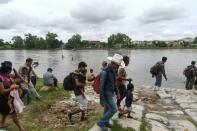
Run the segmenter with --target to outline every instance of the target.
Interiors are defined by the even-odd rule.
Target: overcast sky
[[[30,33],[41,36],[44,36],[48,31],[53,32],[58,34],[58,38],[65,41],[74,34],[77,33],[81,34],[83,39],[94,40],[99,40],[106,41],[108,36],[113,33],[121,32],[127,34],[134,40],[151,40],[155,39],[164,40],[181,39],[179,38],[197,36],[197,0],[0,0],[0,37],[6,40],[10,40],[14,35],[18,35],[22,36],[26,33]]]

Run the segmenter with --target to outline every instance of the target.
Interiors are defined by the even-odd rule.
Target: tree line
[[[75,34],[66,42],[61,41],[63,40],[58,40],[58,35],[55,33],[48,32],[45,36],[44,38],[30,33],[24,35],[24,39],[20,36],[14,36],[11,40],[10,42],[7,42],[2,39],[0,39],[0,49],[58,49],[62,48],[69,49],[90,48],[174,48],[172,47],[183,48],[190,47],[191,45],[197,47],[197,37],[195,37],[193,42],[191,43],[182,41],[177,44],[178,42],[172,43],[174,42],[168,43],[165,41],[144,41],[140,43],[137,43],[133,41],[132,40],[128,35],[121,33],[113,34],[108,37],[107,42],[94,41],[82,40],[82,38],[80,34]]]

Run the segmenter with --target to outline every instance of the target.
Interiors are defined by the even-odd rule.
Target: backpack
[[[196,73],[196,68],[189,66],[186,68],[185,69],[183,72],[183,74],[186,75],[184,76],[188,78],[189,77],[195,77]]]
[[[100,74],[98,74],[95,78],[95,79],[92,85],[94,91],[98,94],[99,94],[99,84],[100,78]]]
[[[100,74],[98,74],[95,78],[95,79],[92,85],[94,91],[98,94],[99,94],[99,88],[100,84],[99,86],[100,80]],[[106,71],[107,75],[106,79],[109,79],[108,78],[108,71],[107,70],[103,70]],[[104,81],[106,82],[108,80]]]
[[[73,72],[71,73],[64,78],[63,82],[63,86],[64,90],[66,90],[70,91],[74,90],[75,84],[74,73]]]
[[[154,76],[158,74],[160,69],[160,64],[156,63],[158,64],[153,65],[150,69],[150,73]]]

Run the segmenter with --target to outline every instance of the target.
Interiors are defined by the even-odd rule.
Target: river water
[[[181,49],[159,50],[142,50],[140,49],[136,50],[110,50],[112,51],[104,50],[79,50],[75,51],[69,50],[28,50],[0,50],[0,62],[5,61],[3,60],[8,60],[13,62],[14,67],[18,69],[20,65],[24,64],[26,58],[29,57],[33,58],[35,61],[39,62],[39,66],[34,69],[41,78],[42,75],[47,69],[49,67],[53,68],[55,74],[59,80],[61,82],[66,75],[77,68],[78,62],[85,61],[88,65],[88,69],[93,68],[95,73],[99,73],[100,71],[102,61],[107,60],[107,56],[111,56],[115,53],[119,53],[123,55],[128,55],[131,60],[130,65],[126,68],[128,76],[133,77],[133,82],[135,86],[140,86],[145,85],[151,86],[154,84],[154,80],[151,76],[149,72],[150,67],[158,61],[164,56],[168,57],[168,60],[165,66],[166,68],[166,73],[168,77],[168,81],[163,81],[162,86],[166,87],[179,88],[184,88],[185,78],[183,75],[183,71],[186,66],[190,64],[192,60],[197,60],[197,49]],[[65,56],[62,59],[62,53]]]

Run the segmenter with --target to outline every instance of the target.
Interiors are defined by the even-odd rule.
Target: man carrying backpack
[[[116,85],[116,72],[118,69],[123,59],[122,55],[116,54],[112,57],[108,57],[108,58],[111,62],[108,66],[101,71],[100,76],[99,87],[100,99],[100,103],[104,108],[104,112],[103,116],[97,123],[97,124],[101,129],[103,131],[107,130],[107,128],[112,128],[112,124],[111,126],[109,123],[110,120],[117,111],[117,106],[115,101],[114,98],[115,92],[117,96],[117,99],[121,98],[120,97],[118,89]]]
[[[192,61],[190,66],[189,66],[184,70],[184,74],[186,78],[186,87],[185,85],[186,90],[192,90],[193,88],[194,83],[195,81],[195,77],[197,77],[197,69],[195,65],[197,63],[194,61]]]
[[[81,112],[82,113],[81,117],[81,121],[84,121],[85,119],[85,112],[87,108],[87,104],[88,102],[84,93],[85,92],[84,89],[86,80],[85,73],[88,71],[86,70],[87,64],[84,62],[80,62],[78,65],[78,69],[73,73],[74,81],[74,93],[76,97],[76,99],[79,103],[80,108],[73,110],[69,113],[68,114],[69,121],[72,122],[72,115],[77,114]]]
[[[166,80],[167,82],[167,77],[165,71],[165,64],[167,60],[167,57],[162,57],[162,61],[156,63],[160,66],[158,66],[159,68],[157,74],[155,74],[156,80],[155,84],[154,91],[159,91],[161,86],[162,80],[162,74]]]

